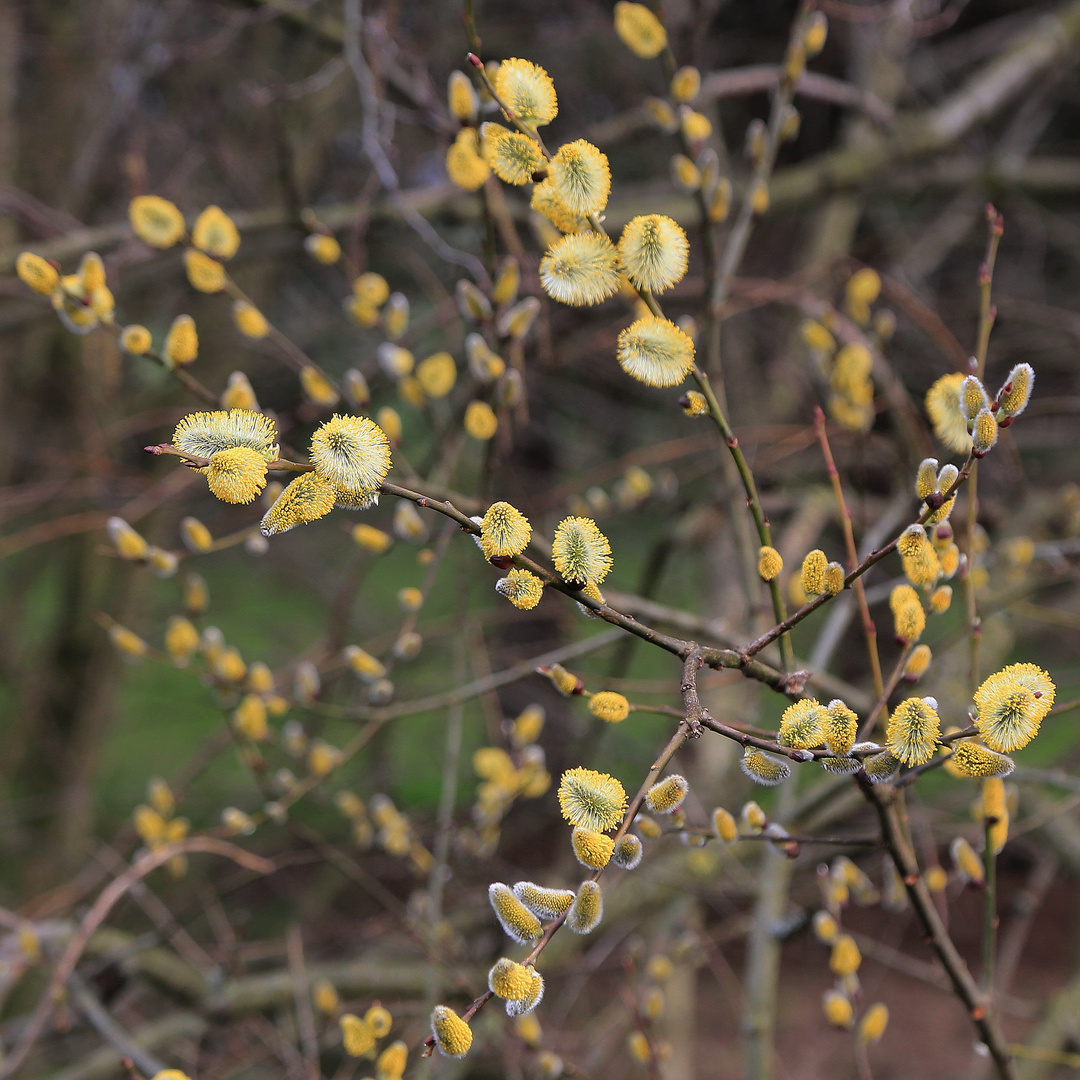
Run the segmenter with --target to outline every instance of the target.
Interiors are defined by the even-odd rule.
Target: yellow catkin
[[[841,991],[833,989],[825,992],[822,1001],[824,1013],[828,1022],[834,1026],[842,1028],[851,1028],[853,1021],[853,1009],[850,1001]]]
[[[819,595],[824,591],[824,576],[828,561],[823,551],[819,549],[814,549],[804,558],[801,571],[801,586],[806,595],[811,597]]]
[[[22,252],[16,260],[16,272],[20,279],[32,289],[42,295],[49,296],[55,291],[59,284],[60,280],[59,274],[55,267],[41,256],[28,252]]]
[[[190,247],[184,251],[185,270],[190,284],[199,291],[207,293],[217,293],[225,287],[227,276],[222,264],[201,251]]]
[[[614,841],[604,834],[578,825],[573,829],[571,837],[572,846],[575,856],[582,865],[592,869],[602,869],[610,860],[614,847]]]
[[[609,691],[595,693],[589,701],[589,710],[595,716],[609,723],[617,723],[625,720],[629,714],[630,708],[628,700],[621,694]]]
[[[1003,849],[1008,837],[1010,816],[1004,783],[1000,777],[984,779],[982,789],[981,808],[983,820],[988,824],[987,842],[990,850],[996,855]]]
[[[432,1029],[439,1049],[446,1056],[460,1058],[465,1056],[472,1044],[472,1032],[468,1024],[447,1006],[439,1005],[433,1011],[431,1018]]]
[[[376,1080],[398,1080],[402,1077],[407,1064],[408,1054],[408,1046],[403,1040],[397,1040],[385,1048],[379,1055],[376,1061]]]
[[[716,807],[712,814],[712,822],[713,830],[717,837],[725,843],[732,843],[737,839],[738,833],[737,824],[732,814],[722,807]]]
[[[340,1018],[339,1023],[343,1039],[343,1044],[347,1054],[354,1057],[362,1057],[368,1055],[374,1050],[376,1040],[370,1026],[359,1017],[348,1012]]]
[[[830,970],[837,976],[842,978],[853,974],[860,968],[862,957],[854,938],[845,933],[840,935],[833,944],[829,962]]]
[[[614,9],[614,20],[616,33],[626,46],[638,56],[644,59],[653,59],[667,46],[667,36],[663,25],[652,11],[642,4],[619,0]]]
[[[253,305],[247,301],[236,300],[232,308],[232,315],[235,326],[244,335],[253,339],[259,339],[265,337],[269,332],[270,326],[264,315]]]
[[[779,575],[783,568],[783,561],[781,555],[775,548],[768,546],[762,546],[759,551],[758,572],[760,577],[765,581],[772,581]]]
[[[875,1003],[867,1011],[859,1025],[859,1040],[864,1043],[874,1043],[880,1040],[884,1034],[889,1020],[889,1010],[883,1003]]]
[[[498,427],[498,420],[494,411],[488,403],[479,400],[470,402],[465,411],[463,424],[468,435],[479,441],[487,441],[494,436]]]
[[[670,814],[674,812],[680,807],[688,792],[688,784],[684,777],[678,774],[673,774],[653,785],[646,794],[645,801],[647,806],[653,813],[664,814]]]
[[[166,336],[162,352],[165,362],[172,366],[181,366],[191,363],[197,358],[199,342],[194,321],[190,315],[182,314],[174,319]]]
[[[590,933],[601,923],[603,912],[603,899],[599,884],[594,881],[586,881],[581,884],[567,915],[566,925],[573,933],[584,934]]]

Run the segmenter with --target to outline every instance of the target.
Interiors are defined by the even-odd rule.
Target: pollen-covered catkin
[[[539,938],[542,934],[541,924],[538,918],[521,903],[508,886],[502,883],[494,883],[489,886],[489,901],[504,931],[511,938],[521,944],[526,944]]]
[[[811,597],[819,595],[824,591],[824,576],[827,563],[826,557],[823,551],[819,549],[815,549],[807,554],[803,561],[801,573],[801,585],[806,595]]]
[[[463,1058],[472,1045],[472,1031],[468,1024],[447,1006],[437,1005],[433,1011],[431,1017],[432,1030],[439,1049],[446,1057]]]
[[[680,807],[688,792],[688,784],[685,778],[677,774],[673,774],[652,786],[645,795],[645,802],[647,806],[653,813],[666,814],[671,814]]]
[[[603,910],[602,892],[598,883],[594,881],[585,881],[580,886],[566,918],[566,925],[573,933],[584,934],[591,933],[599,924],[602,918]]]

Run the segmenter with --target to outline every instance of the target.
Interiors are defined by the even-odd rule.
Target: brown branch
[[[46,987],[11,1051],[0,1065],[0,1077],[10,1077],[21,1065],[55,1011],[64,985],[72,974],[93,933],[102,923],[119,900],[141,879],[176,855],[192,853],[205,853],[221,855],[256,873],[269,874],[275,869],[273,863],[224,840],[203,836],[189,838],[146,853],[123,874],[113,880],[100,894],[85,916],[57,963]]]

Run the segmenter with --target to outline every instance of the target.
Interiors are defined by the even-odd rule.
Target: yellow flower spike
[[[377,348],[377,358],[380,366],[385,374],[391,379],[398,381],[411,373],[414,366],[414,356],[409,350],[390,342],[384,342]]]
[[[976,457],[982,457],[995,445],[998,437],[998,424],[994,415],[988,408],[984,408],[974,417],[972,437],[972,448]]]
[[[939,490],[938,479],[938,472],[939,464],[937,458],[926,458],[920,464],[917,474],[915,488],[917,497],[924,500]]]
[[[447,99],[449,111],[458,120],[467,123],[475,122],[479,109],[479,99],[473,84],[467,74],[460,70],[453,70],[448,78]]]
[[[232,306],[232,315],[235,326],[245,336],[254,339],[261,339],[269,333],[270,327],[266,318],[255,306],[244,300],[235,300]]]
[[[383,1038],[390,1032],[392,1025],[392,1015],[385,1007],[376,1004],[367,1010],[364,1016],[364,1022],[368,1024],[376,1038]]]
[[[391,464],[390,444],[386,432],[367,417],[342,416],[336,414],[320,426],[312,437],[310,448],[311,461],[320,477],[348,491],[367,493],[374,492],[386,476]]]
[[[384,553],[392,545],[392,539],[389,534],[382,530],[366,524],[359,524],[353,527],[351,535],[353,539],[359,546],[376,555]]]
[[[642,838],[652,840],[659,838],[662,834],[662,828],[654,819],[646,815],[640,813],[635,816],[633,824]]]
[[[30,252],[21,252],[16,261],[16,271],[19,278],[28,286],[36,292],[42,295],[49,296],[56,290],[60,282],[60,276],[55,267],[41,256]]]
[[[390,294],[389,286],[386,280],[381,274],[372,271],[368,271],[358,276],[352,283],[353,293],[356,299],[377,308],[388,301]]]
[[[237,446],[218,451],[211,456],[205,471],[210,492],[223,501],[235,504],[246,504],[253,501],[266,485],[267,461],[257,451],[245,446]]]
[[[848,281],[845,290],[845,299],[850,310],[853,305],[859,307],[874,303],[879,297],[881,290],[881,279],[877,272],[871,268],[865,267],[856,272]]]
[[[775,756],[752,747],[747,747],[740,761],[740,767],[744,774],[755,782],[764,786],[776,786],[788,779],[790,775],[790,767],[786,762]]]
[[[711,222],[720,223],[726,220],[730,211],[732,192],[731,180],[723,176],[717,183],[716,189],[708,206],[708,217]]]
[[[920,602],[916,600],[894,608],[894,633],[898,641],[905,643],[917,641],[925,629],[926,619],[925,613]]]
[[[762,832],[768,820],[766,815],[759,805],[753,801],[748,801],[741,809],[740,816],[747,833],[757,835]]]
[[[450,392],[456,382],[457,372],[453,358],[449,352],[440,351],[422,360],[416,367],[416,378],[424,394],[429,398],[436,399],[444,397]]]
[[[833,945],[839,937],[840,931],[836,918],[828,911],[823,909],[815,913],[812,920],[812,929],[817,940],[824,944]]]
[[[528,1014],[519,1017],[515,1022],[514,1029],[518,1037],[531,1049],[538,1049],[542,1038],[542,1030],[539,1022],[534,1015]]]
[[[137,236],[149,245],[163,249],[173,246],[184,235],[185,227],[183,216],[174,204],[158,196],[148,195],[135,197],[129,205],[129,220]]]
[[[882,1003],[876,1003],[868,1009],[859,1025],[859,1039],[861,1043],[868,1044],[878,1042],[884,1034],[888,1023],[889,1015],[888,1008]]]
[[[497,882],[489,886],[489,901],[505,933],[519,944],[527,944],[538,939],[543,935],[540,920],[522,904],[507,885]]]
[[[321,978],[312,985],[312,993],[313,1003],[317,1011],[326,1016],[331,1016],[336,1013],[340,1005],[340,998],[335,987],[329,979]]]
[[[670,95],[677,103],[689,103],[696,97],[700,90],[701,82],[701,76],[699,70],[692,66],[684,66],[676,71],[670,82]]]
[[[600,584],[608,574],[612,565],[610,544],[593,520],[583,517],[567,517],[557,526],[552,547],[552,555],[556,570],[567,581],[571,582]]]
[[[427,538],[428,530],[424,520],[411,502],[401,501],[395,508],[393,522],[394,533],[399,539],[416,542],[422,542]]]
[[[241,700],[233,715],[233,723],[236,730],[244,737],[252,741],[263,741],[268,735],[266,707],[261,697],[256,694],[247,694]]]
[[[181,314],[174,319],[166,336],[162,352],[163,358],[170,367],[181,366],[191,363],[197,358],[199,342],[194,320],[189,315]]]
[[[77,275],[83,291],[88,296],[95,291],[106,287],[106,275],[104,265],[100,256],[95,252],[87,252],[81,260]]]
[[[781,555],[775,548],[768,546],[762,546],[759,551],[758,572],[763,581],[772,581],[779,575],[783,568],[783,561]]]
[[[693,368],[695,352],[692,339],[670,321],[649,315],[638,320],[618,334],[617,359],[623,371],[647,385],[658,387],[675,386],[682,382]]]
[[[575,856],[581,864],[590,869],[602,869],[610,860],[614,847],[614,841],[604,834],[578,825],[572,830],[571,841]]]
[[[757,217],[763,215],[768,211],[770,204],[770,195],[767,183],[763,180],[759,180],[754,183],[751,192],[751,204],[753,212]]]
[[[331,409],[339,400],[340,395],[329,380],[319,369],[312,365],[304,365],[299,374],[301,388],[306,397],[315,404]]]
[[[704,395],[697,391],[689,391],[679,399],[678,403],[686,415],[694,418],[707,415],[709,411],[708,402]]]
[[[540,264],[540,280],[545,291],[552,299],[574,306],[598,304],[617,292],[619,282],[618,253],[606,235],[590,232],[570,233],[561,239],[545,254]]]
[[[966,376],[957,372],[942,376],[935,382],[926,395],[925,406],[937,438],[950,449],[959,453],[967,453],[973,444],[967,429],[967,422],[960,408],[960,388]]]
[[[217,259],[228,260],[234,256],[240,244],[240,235],[235,224],[229,216],[217,206],[211,205],[204,209],[197,217],[192,228],[192,242],[196,248]]]
[[[713,830],[718,839],[729,844],[734,842],[738,837],[737,824],[732,814],[722,807],[716,807],[712,814],[712,824]]]
[[[481,157],[478,133],[470,127],[458,133],[453,144],[448,149],[445,161],[446,174],[454,184],[466,191],[477,191],[484,185],[491,173],[491,166]],[[364,325],[364,319],[357,319]],[[365,325],[373,325],[373,321]]]
[[[1020,414],[1026,407],[1031,395],[1035,374],[1030,364],[1022,363],[1012,369],[998,396],[999,407],[998,415],[1004,418],[1011,418]]]
[[[527,518],[511,504],[504,502],[496,502],[489,507],[481,522],[480,544],[486,558],[519,555],[528,545],[531,538],[531,528]]]
[[[355,674],[366,681],[370,682],[383,677],[386,672],[385,664],[358,646],[350,645],[343,650],[343,654],[346,661]]]
[[[488,403],[474,399],[466,408],[463,420],[463,425],[467,434],[474,439],[482,442],[491,439],[496,433],[498,426],[498,420],[494,411]]]
[[[690,192],[697,191],[701,186],[702,180],[700,171],[694,162],[688,157],[682,154],[676,154],[671,158],[670,169],[673,181],[681,189]]]
[[[259,411],[258,402],[251,384],[246,375],[241,371],[234,371],[229,376],[227,385],[220,398],[220,403],[225,410],[236,409],[255,412]]]
[[[488,972],[488,986],[492,993],[505,1000],[520,1001],[527,996],[532,986],[532,977],[530,969],[507,958],[500,958]]]
[[[969,424],[973,423],[978,414],[984,409],[989,409],[990,402],[984,386],[977,376],[967,375],[960,386],[959,397],[959,406],[962,413]]]
[[[976,778],[1000,778],[1008,775],[1015,769],[1015,763],[1011,758],[969,740],[964,740],[953,744],[953,752],[949,760],[952,770],[962,776]]]
[[[376,1061],[376,1080],[401,1080],[407,1063],[408,1053],[407,1044],[401,1040],[397,1040],[389,1045],[381,1052]]]
[[[860,967],[862,960],[861,954],[853,937],[846,933],[840,935],[833,944],[829,962],[830,970],[837,976],[842,978],[855,973]]]
[[[190,283],[196,290],[210,294],[221,291],[225,286],[227,277],[224,267],[220,262],[193,248],[189,248],[184,251],[184,261],[186,273]]]
[[[803,591],[809,596],[815,596],[821,594],[824,590],[824,576],[827,560],[823,551],[819,549],[813,549],[804,559],[801,571],[801,583]]]
[[[830,719],[827,710],[815,699],[803,699],[788,706],[782,715],[778,736],[779,743],[798,749],[808,749],[821,745],[824,738],[825,723]]]
[[[596,717],[608,723],[618,723],[626,719],[629,714],[630,706],[624,695],[610,691],[603,691],[593,695],[589,701],[589,711]]]
[[[630,833],[625,833],[615,844],[612,854],[612,863],[624,870],[633,870],[639,865],[643,855],[643,846],[641,840],[636,836]]]
[[[526,570],[518,568],[512,568],[505,577],[498,579],[495,585],[496,591],[503,595],[519,610],[531,610],[537,606],[542,598],[543,586],[542,580]]]
[[[826,42],[828,30],[828,21],[826,15],[820,11],[814,11],[808,17],[804,27],[802,38],[802,44],[807,58],[811,58],[820,53]]]
[[[108,633],[111,643],[123,659],[133,662],[140,660],[149,652],[149,647],[146,642],[132,631],[118,624],[114,624],[109,627]]]
[[[334,236],[324,233],[313,233],[306,237],[304,243],[305,251],[318,262],[323,265],[333,265],[341,259],[341,246]]]
[[[614,9],[614,24],[616,33],[625,45],[636,55],[644,59],[653,59],[667,46],[667,36],[663,24],[649,8],[642,4],[619,0]]]
[[[545,987],[543,977],[531,967],[527,969],[530,973],[531,985],[525,997],[519,1000],[507,1000],[505,1006],[506,1014],[510,1017],[516,1017],[526,1015],[532,1012],[542,999]]]
[[[161,844],[165,838],[167,823],[161,814],[150,806],[146,805],[138,805],[135,810],[133,816],[133,824],[138,837],[148,846],[153,847]]]
[[[525,134],[509,131],[500,125],[489,122],[482,125],[481,132],[483,158],[498,177],[506,183],[515,186],[521,186],[530,181],[535,173],[543,169],[545,160],[536,141]]]
[[[582,139],[560,146],[554,157],[548,164],[548,171],[554,196],[573,213],[584,215],[601,213],[606,206],[610,190],[610,170],[607,157],[595,146]]]
[[[982,821],[989,823],[987,841],[990,849],[996,856],[1003,849],[1008,837],[1010,815],[1005,787],[1001,777],[994,777],[983,780],[981,805]]]
[[[850,1000],[840,991],[833,988],[824,993],[822,1001],[823,1011],[828,1022],[834,1026],[846,1029],[853,1025],[853,1010]]]
[[[207,658],[217,676],[224,681],[239,684],[244,680],[247,672],[247,666],[236,647],[223,647],[220,651],[213,654],[208,653]]]
[[[126,560],[140,560],[146,557],[148,549],[148,543],[133,527],[121,518],[115,516],[109,518],[106,524],[106,531],[120,557]]]
[[[589,226],[585,217],[572,211],[562,203],[555,193],[554,186],[549,178],[534,185],[529,206],[563,233],[576,233],[588,231]]]
[[[946,584],[936,589],[932,594],[929,601],[931,609],[936,613],[942,613],[948,610],[951,603],[952,595],[952,588]]]
[[[934,755],[940,733],[940,719],[937,712],[935,698],[909,698],[898,705],[891,713],[887,728],[887,748],[903,763],[910,766],[920,765],[930,760]]]
[[[871,784],[888,783],[897,775],[901,763],[898,757],[890,750],[886,750],[862,759],[862,767]],[[859,744],[853,749],[860,749]]]
[[[524,340],[540,312],[541,308],[539,298],[529,296],[524,298],[501,314],[497,320],[496,327],[498,333],[515,341]],[[517,402],[506,400],[503,404],[512,404]],[[517,375],[517,372],[511,372],[507,375]]]
[[[918,524],[913,524],[903,531],[897,541],[897,549],[902,556],[913,556],[919,554],[928,541],[924,527]]]
[[[833,753],[842,757],[850,753],[856,739],[858,727],[858,717],[841,699],[833,699],[826,708],[826,716],[823,721],[823,740],[827,748]]]
[[[639,288],[655,292],[661,292],[682,280],[687,270],[689,245],[685,232],[674,220],[663,215],[653,214],[633,218],[624,228],[618,246],[623,269],[633,284]]]
[[[165,649],[174,665],[178,667],[183,667],[187,665],[199,646],[199,636],[196,628],[188,619],[181,616],[171,616],[167,622],[165,634]]]
[[[699,143],[709,138],[712,132],[712,126],[708,118],[701,113],[684,107],[680,119],[680,124],[684,137],[691,143]]]
[[[190,573],[184,578],[183,591],[183,606],[188,615],[194,616],[203,613],[209,604],[209,597],[207,585],[203,578],[199,574]]]
[[[678,774],[671,774],[663,780],[656,783],[648,791],[645,796],[645,803],[649,810],[658,814],[671,814],[681,806],[688,792],[688,783],[685,778]]]
[[[262,534],[267,538],[287,531],[299,524],[305,524],[323,517],[333,509],[336,493],[333,483],[324,479],[312,471],[298,476],[288,484],[263,518],[260,527]]]
[[[929,668],[932,658],[932,652],[929,646],[920,643],[912,652],[905,665],[903,676],[906,681],[916,682]]]
[[[937,554],[929,543],[922,545],[917,555],[911,556],[901,556],[902,565],[905,575],[912,584],[922,588],[932,585],[941,574],[941,564]]]
[[[494,87],[501,101],[511,109],[518,120],[531,127],[539,127],[550,123],[557,114],[557,99],[554,85],[549,75],[542,67],[523,59],[507,59],[500,64],[494,80]]]
[[[607,774],[578,767],[563,772],[558,791],[558,797],[562,815],[573,826],[583,826],[598,831],[608,830],[616,826],[621,820],[626,807],[626,796],[624,788],[618,780]]]
[[[1023,747],[1035,737],[1043,720],[1054,704],[1056,688],[1046,671],[1030,663],[1011,664],[985,680],[975,693],[974,700],[978,713],[975,724],[980,734],[991,749],[1006,753]]]
[[[397,596],[399,604],[405,612],[414,612],[419,610],[423,602],[423,594],[420,589],[410,585],[399,590]]]
[[[839,594],[844,588],[845,573],[841,564],[835,561],[827,563],[822,578],[822,590],[826,595],[833,596]]]
[[[603,897],[599,884],[594,881],[585,881],[580,886],[567,915],[565,924],[572,932],[583,935],[591,933],[601,922],[603,914]]]
[[[342,1016],[339,1021],[346,1053],[354,1057],[361,1057],[369,1055],[375,1049],[375,1037],[369,1025],[356,1015],[347,1013]]]
[[[520,284],[520,267],[517,259],[512,256],[507,256],[500,261],[492,289],[492,300],[498,306],[512,304],[517,297]]]
[[[196,518],[188,516],[181,520],[180,527],[181,537],[184,544],[194,554],[207,552],[213,546],[213,538],[208,528]]]
[[[950,853],[953,864],[965,883],[970,883],[981,885],[984,881],[984,869],[980,858],[965,837],[956,836],[950,844]]]
[[[540,919],[551,920],[559,917],[568,911],[575,897],[575,893],[570,890],[544,888],[528,881],[523,881],[515,884],[513,888],[514,895],[526,908]]]
[[[647,1036],[642,1030],[634,1030],[627,1035],[627,1050],[634,1061],[643,1066],[649,1066],[653,1061],[653,1052]]]

